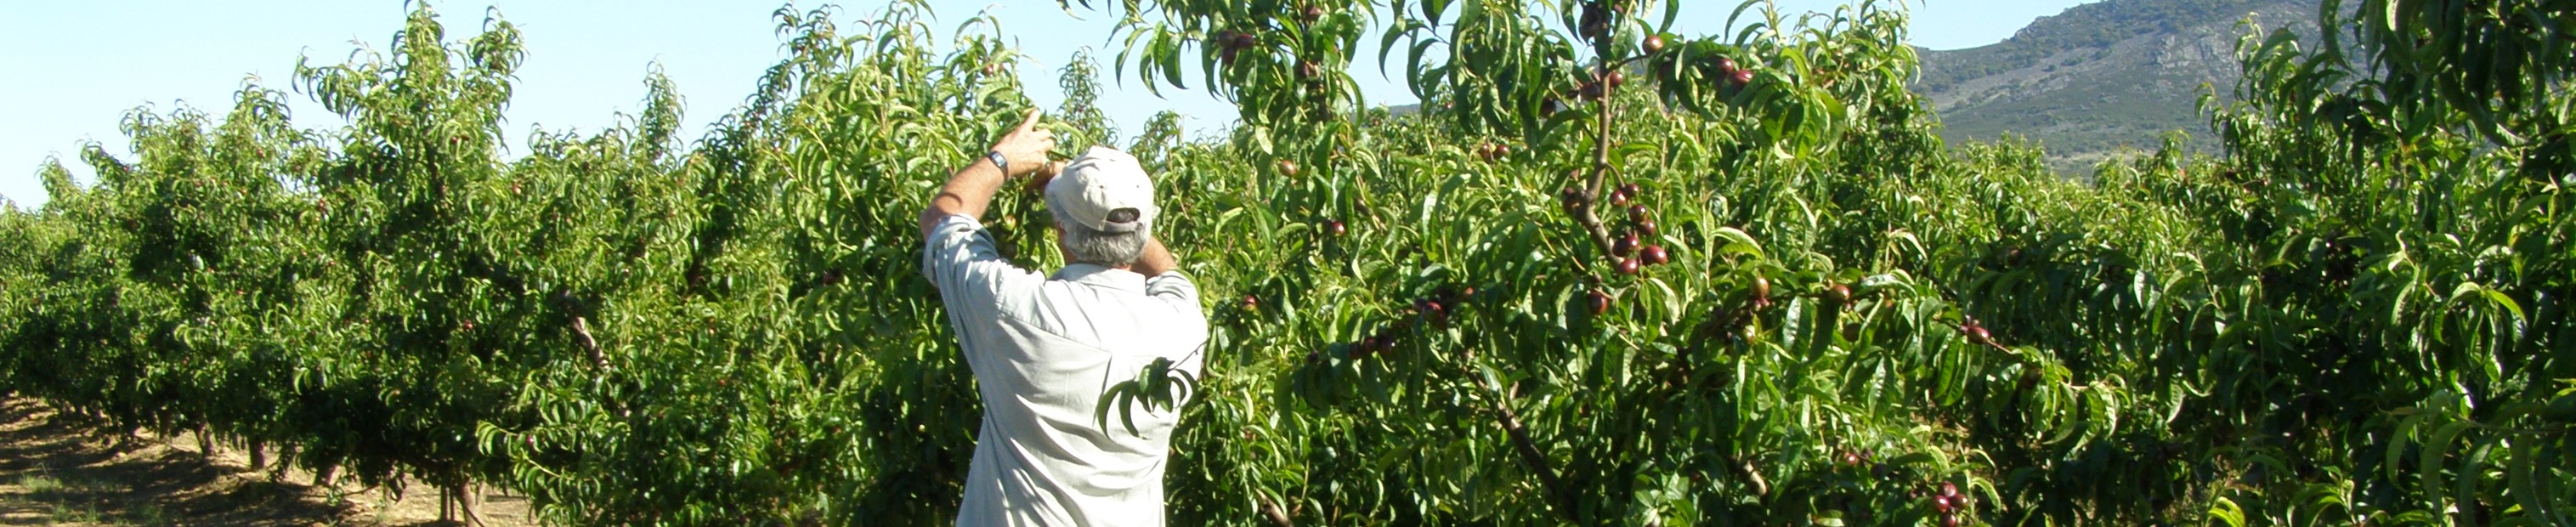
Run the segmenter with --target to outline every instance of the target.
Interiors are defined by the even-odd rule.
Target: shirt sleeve
[[[1012,266],[1000,256],[990,235],[976,219],[963,215],[949,215],[934,226],[926,240],[922,263],[924,276],[940,290],[943,302],[953,315],[962,315],[960,323],[975,320],[994,321],[1043,284],[1044,276]]]
[[[1157,299],[1173,303],[1176,308],[1184,309],[1192,313],[1200,312],[1199,294],[1194,284],[1178,271],[1168,271],[1147,279],[1146,290],[1147,294]]]
[[[1177,368],[1196,376],[1204,372],[1205,344],[1208,333],[1207,324],[1196,286],[1178,271],[1167,271],[1148,279],[1145,290],[1149,296],[1165,303],[1182,322],[1182,327],[1171,328],[1170,338],[1179,339],[1186,348],[1174,350],[1183,354],[1174,358],[1178,360]]]

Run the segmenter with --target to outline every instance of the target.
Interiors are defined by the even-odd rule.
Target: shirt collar
[[[1126,270],[1092,264],[1074,263],[1065,266],[1052,276],[1052,279],[1125,291],[1143,292],[1145,277],[1140,274]]]

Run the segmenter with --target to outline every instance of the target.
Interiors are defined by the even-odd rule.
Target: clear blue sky
[[[141,106],[159,114],[184,106],[220,116],[247,79],[290,93],[297,123],[306,128],[337,128],[342,121],[292,90],[292,68],[300,55],[320,64],[336,64],[358,49],[384,49],[409,10],[403,1],[314,0],[68,1],[0,0],[0,91],[0,197],[29,209],[47,199],[35,174],[43,159],[57,156],[84,183],[91,172],[76,159],[81,145],[93,141],[130,161],[118,123],[127,112]],[[534,129],[595,131],[640,108],[645,73],[657,62],[681,90],[690,127],[683,137],[696,138],[706,123],[739,106],[764,68],[780,58],[771,13],[782,4],[768,1],[439,0],[432,2],[453,40],[481,29],[487,8],[520,26],[528,53],[504,127],[514,148]],[[1054,75],[1077,48],[1094,47],[1105,64],[1116,54],[1107,14],[1079,9],[1070,16],[1051,0],[1010,0],[1002,3],[935,1],[940,30],[989,9],[1030,58],[1020,69],[1038,103],[1051,107],[1059,100]],[[1972,47],[2000,41],[2035,18],[2094,0],[1908,0],[1914,19],[1913,44],[1939,50]],[[1159,99],[1134,84],[1104,79],[1103,108],[1129,131],[1159,110],[1180,110],[1193,134],[1230,125],[1234,109],[1202,91],[1165,90]],[[1678,33],[1717,33],[1735,2],[1730,0],[1679,0],[1685,5]],[[1400,79],[1382,79],[1373,66],[1354,73],[1373,104],[1411,103]],[[876,14],[885,0],[843,2],[839,21]],[[1778,0],[1782,11],[1830,10],[1842,0]]]

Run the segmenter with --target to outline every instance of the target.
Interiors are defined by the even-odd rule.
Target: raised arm
[[[920,217],[920,229],[926,239],[941,219],[953,214],[961,214],[981,220],[994,194],[1007,178],[1041,172],[1050,166],[1046,153],[1055,146],[1054,133],[1036,128],[1041,111],[1032,108],[1020,126],[1007,134],[994,144],[989,151],[1001,154],[1008,166],[1008,174],[986,157],[980,157],[968,165],[955,171],[938,194],[933,197]]]
[[[1158,238],[1149,237],[1145,248],[1131,270],[1149,278],[1177,268],[1177,259]]]

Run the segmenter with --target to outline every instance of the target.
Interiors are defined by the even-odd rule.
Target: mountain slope
[[[1944,139],[1954,143],[1966,140],[1993,141],[2006,132],[2040,141],[2061,174],[2088,174],[2093,164],[2125,150],[2154,148],[2164,134],[2177,129],[2191,133],[2194,147],[2208,149],[2215,143],[2196,107],[2204,83],[2225,99],[2239,75],[2233,46],[2249,29],[2239,25],[2250,17],[2264,29],[2285,27],[2313,34],[2316,0],[2109,0],[2070,8],[2059,15],[2040,18],[2006,41],[1982,47],[1945,51],[1919,50],[1924,70],[1915,87],[1930,98],[1945,122]]]

